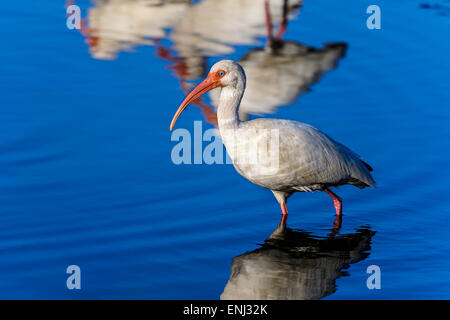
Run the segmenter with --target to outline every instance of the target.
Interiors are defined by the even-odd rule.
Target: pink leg
[[[280,205],[282,212],[282,216],[280,221],[280,225],[284,225],[285,227],[288,216],[288,212],[287,208],[286,203],[282,203],[284,204],[280,204]]]
[[[338,234],[342,224],[342,215],[336,215],[335,221],[334,221],[332,230],[331,231],[329,235],[328,239],[332,239]]]
[[[336,210],[336,215],[339,216],[342,214],[342,199],[334,193],[328,189],[326,188],[323,190],[332,198],[334,202],[334,206]]]
[[[265,14],[265,20],[266,28],[267,40],[268,44],[271,44],[273,39],[273,34],[271,18],[270,14],[269,1],[271,0],[264,0]]]
[[[279,29],[277,33],[275,38],[277,41],[281,40],[281,39],[286,31],[287,27],[287,5],[288,4],[287,1],[289,0],[284,0],[283,9],[283,15],[281,24]]]

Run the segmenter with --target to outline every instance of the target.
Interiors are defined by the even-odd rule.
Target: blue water
[[[449,191],[450,135],[450,17],[448,1],[348,1],[344,4],[330,0],[307,1],[291,19],[283,39],[318,48],[329,42],[344,42],[348,47],[345,56],[295,101],[266,116],[296,120],[312,124],[360,154],[373,167],[377,188],[360,190],[349,185],[335,190],[344,200],[343,226],[335,238],[327,239],[335,217],[332,202],[325,193],[297,193],[289,199],[288,239],[281,244],[264,243],[279,223],[280,210],[271,192],[254,185],[239,176],[231,165],[174,165],[171,160],[171,151],[174,146],[168,126],[176,109],[185,96],[175,72],[167,68],[175,63],[161,58],[156,46],[162,46],[177,56],[177,51],[171,36],[174,26],[164,26],[164,35],[147,43],[130,41],[110,59],[95,58],[80,31],[66,29],[65,1],[42,1],[8,1],[1,4],[0,34],[3,40],[0,56],[1,117],[0,126],[0,298],[52,299],[218,299],[229,281],[231,271],[241,258],[259,254],[266,261],[278,263],[280,270],[291,270],[290,277],[308,277],[314,285],[301,287],[307,298],[348,299],[450,299]],[[265,35],[258,35],[254,44],[231,43],[229,52],[203,55],[208,67],[224,57],[239,61],[249,50],[264,47]],[[203,129],[212,128],[197,107],[187,109],[176,124],[193,132],[193,120],[203,121]],[[368,30],[366,9],[372,3],[381,7],[381,30]],[[77,264],[81,269],[81,290],[68,290],[66,267]],[[381,271],[381,289],[369,290],[366,285],[369,265],[378,265]],[[277,272],[267,267],[250,274],[257,283]],[[88,1],[77,1],[87,22],[96,5]],[[324,290],[315,295],[311,293],[321,280],[321,270],[330,270]],[[297,247],[315,251],[314,257],[295,253]],[[321,259],[323,265],[305,270],[305,265]],[[211,15],[221,19],[220,11]],[[106,0],[96,6],[108,5]]]

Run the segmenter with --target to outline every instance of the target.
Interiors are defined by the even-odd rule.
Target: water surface
[[[278,50],[267,57],[264,7],[235,6],[236,0],[206,1],[168,3],[161,6],[125,1],[75,1],[82,8],[83,30],[67,30],[64,1],[10,2],[2,4],[2,40],[0,74],[2,115],[0,119],[0,298],[79,299],[219,299],[226,286],[236,291],[241,280],[263,290],[266,283],[273,290],[273,271],[284,270],[280,276],[299,294],[287,296],[285,291],[270,292],[270,298],[389,299],[450,298],[450,256],[447,183],[449,179],[450,58],[448,1],[377,1],[382,11],[382,30],[368,30],[366,24],[368,1],[351,0],[344,4],[328,0],[291,2],[287,29]],[[344,220],[340,233],[328,241],[334,218],[332,202],[325,193],[301,193],[290,197],[287,238],[269,241],[281,215],[271,192],[251,184],[236,173],[232,165],[174,165],[171,160],[172,140],[168,127],[173,114],[193,84],[198,83],[213,63],[223,58],[241,60],[248,73],[250,93],[246,117],[266,116],[308,122],[359,153],[373,168],[378,188],[361,190],[348,186],[335,190],[344,200]],[[176,126],[193,131],[195,120],[202,121],[203,129],[214,128],[214,99],[214,94],[184,112]],[[66,289],[66,267],[75,263],[82,269],[82,290]],[[382,274],[381,290],[367,290],[367,268],[371,264],[380,266]],[[236,266],[252,265],[255,257],[266,262],[268,267],[238,276]],[[282,18],[281,1],[270,0],[274,35]],[[271,76],[259,72],[257,61],[269,59],[268,68],[280,63],[281,68]],[[285,95],[272,93],[276,84],[284,84]],[[311,257],[296,253],[297,248],[315,251]],[[287,52],[298,59],[279,58]],[[251,108],[256,100],[264,110]],[[307,285],[300,281],[312,279]]]

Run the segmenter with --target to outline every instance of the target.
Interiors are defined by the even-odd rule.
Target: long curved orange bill
[[[170,126],[170,130],[172,130],[177,120],[180,115],[189,104],[197,99],[205,93],[211,90],[220,86],[221,85],[220,80],[213,74],[211,74],[203,81],[187,96],[178,109],[175,114],[171,122]]]

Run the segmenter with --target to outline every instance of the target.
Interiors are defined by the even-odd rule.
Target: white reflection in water
[[[82,32],[86,37],[86,41],[90,47],[90,52],[94,58],[101,59],[115,59],[120,51],[131,51],[135,46],[142,45],[154,45],[158,39],[167,38],[167,29],[173,27],[182,17],[190,7],[191,0],[97,0],[94,7],[89,9],[87,19],[87,26],[85,25]]]
[[[278,107],[292,103],[326,72],[335,68],[339,59],[345,55],[346,43],[329,43],[319,50],[293,41],[280,40],[286,28],[279,27],[278,33],[274,36],[274,26],[287,26],[287,21],[299,13],[303,0],[271,0],[267,2],[251,0],[206,0],[195,3],[189,0],[96,0],[94,6],[89,9],[81,31],[86,37],[92,56],[99,59],[115,59],[120,51],[129,51],[138,45],[155,45],[157,49],[156,54],[162,59],[174,63],[170,68],[180,80],[180,86],[188,93],[193,84],[188,81],[203,77],[207,69],[207,58],[214,56],[222,56],[233,52],[236,45],[259,45],[258,39],[265,36],[267,42],[265,47],[250,49],[244,57],[239,61],[246,71],[247,79],[247,88],[240,107],[240,118],[247,121],[249,114],[264,114],[277,112]],[[216,124],[215,110],[199,99],[195,104],[202,109],[206,121]],[[215,90],[210,93],[213,106],[217,106],[219,90]],[[168,48],[161,43],[161,39],[170,39],[172,43]]]
[[[241,300],[249,299],[282,300],[307,300],[318,299],[328,296],[336,291],[336,279],[348,273],[344,271],[349,265],[366,259],[369,254],[371,239],[375,232],[366,228],[362,228],[351,234],[342,235],[338,237],[320,238],[312,237],[309,233],[301,231],[295,231],[280,225],[264,243],[261,248],[243,254],[233,258],[230,277],[220,298],[224,300],[236,299]]]

